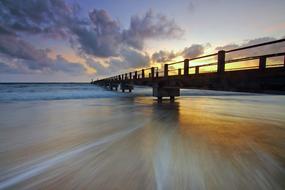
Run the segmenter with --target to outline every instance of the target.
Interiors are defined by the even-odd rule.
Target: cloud
[[[169,19],[165,16],[164,15],[156,14],[151,10],[149,10],[146,14],[141,17],[137,15],[131,18],[130,27],[128,30],[124,30],[123,33],[123,40],[128,44],[135,48],[140,49],[142,49],[144,45],[144,40],[154,38],[158,39],[171,38],[179,38],[183,35],[184,31],[176,24],[174,20]]]
[[[120,56],[118,57],[113,57],[106,60],[100,61],[89,58],[87,58],[87,64],[92,67],[95,67],[98,73],[102,75],[108,75],[125,71],[126,70],[133,70],[139,68],[149,67],[150,65],[150,56],[145,52],[129,47],[126,47],[121,49]]]
[[[48,49],[36,49],[30,44],[22,40],[18,37],[14,35],[0,35],[0,53],[15,59],[22,60],[27,60],[26,65],[27,63],[28,68],[34,70],[46,67],[48,64],[48,60],[47,55],[49,51]]]
[[[280,52],[284,52],[284,42],[281,43],[273,44],[255,48],[245,50],[241,51],[234,52],[227,54],[227,59],[237,58],[238,57],[255,56],[264,54],[268,54]],[[269,37],[261,37],[263,38],[259,38],[248,40],[241,44],[234,44],[234,43],[223,45],[225,46],[220,46],[216,48],[217,51],[222,50],[230,50],[243,47],[254,45],[258,44],[272,41],[277,40],[277,38]]]
[[[145,15],[141,16],[136,15],[131,18],[130,25],[129,29],[125,29],[121,28],[119,22],[113,19],[105,10],[101,10],[93,9],[89,14],[90,19],[92,22],[92,27],[84,28],[80,26],[72,29],[80,43],[81,50],[88,54],[100,57],[106,57],[117,56],[120,51],[120,48],[131,47],[138,50],[143,50],[145,39],[150,39],[179,38],[183,34],[183,30],[173,21],[162,15],[155,14],[150,9]]]
[[[176,53],[173,52],[175,51],[167,51],[161,50],[157,52],[155,52],[152,56],[152,61],[158,63],[163,63],[171,61],[176,57],[179,55]]]
[[[161,14],[157,14],[150,10],[143,15],[135,15],[131,18],[129,27],[125,29],[121,26],[119,21],[112,18],[106,10],[93,8],[89,13],[87,18],[79,14],[81,7],[77,4],[68,3],[64,0],[37,0],[15,1],[4,0],[0,2],[0,31],[1,39],[0,49],[1,55],[7,62],[16,64],[18,68],[22,68],[24,72],[29,71],[41,71],[59,70],[69,72],[70,70],[66,68],[68,61],[64,60],[62,56],[56,57],[57,61],[52,60],[47,56],[50,50],[43,48],[36,48],[24,40],[25,36],[37,35],[38,38],[66,40],[79,56],[84,57],[92,57],[92,59],[105,59],[109,60],[107,64],[112,65],[112,68],[133,68],[149,65],[145,62],[151,60],[144,50],[144,44],[147,39],[154,39],[179,38],[184,32],[174,21]],[[74,64],[69,65],[75,70]],[[91,61],[85,59],[86,63]],[[95,68],[99,71],[104,68],[99,69]],[[78,67],[79,71],[82,68]]]
[[[121,36],[119,24],[117,21],[113,20],[109,14],[104,10],[100,10],[94,9],[89,13],[89,17],[91,21],[90,25],[86,27],[79,25],[75,25],[70,28],[73,33],[76,37],[76,42],[78,42],[78,45],[81,52],[86,54],[93,55],[99,57],[105,57],[118,56],[118,51],[121,45]]]
[[[25,41],[24,41],[15,35],[0,35],[0,55],[3,63],[1,63],[1,71],[16,73],[31,73],[35,72],[48,73],[54,71],[60,71],[64,72],[73,73],[77,72],[83,74],[84,68],[81,64],[75,63],[71,63],[66,60],[61,56],[57,56],[55,60],[48,57],[49,49],[37,49],[33,46]]]
[[[189,47],[186,47],[181,53],[181,55],[185,58],[194,58],[199,56],[203,54],[204,53],[204,49],[205,49],[203,45],[199,44],[194,44]]]
[[[194,2],[190,1],[188,4],[187,9],[191,12],[192,12],[196,9],[195,8]]]
[[[14,1],[6,0],[0,1],[0,22],[7,28],[14,30],[18,32],[22,32],[36,34],[47,34],[53,36],[63,36],[67,35],[65,30],[67,25],[70,21],[74,22],[76,20],[74,16],[78,9],[78,5],[74,4],[68,4],[63,0],[44,0],[46,1],[38,0]]]
[[[11,67],[5,63],[1,62],[0,63],[0,73],[4,74],[7,73],[18,74],[19,73],[17,69],[15,69],[12,67]]]
[[[205,49],[209,47],[211,45],[209,44],[204,45],[202,44],[194,44],[189,47],[185,47],[183,50],[175,52],[176,51],[169,51],[161,50],[152,54],[151,58],[152,62],[159,63],[164,63],[172,61],[176,58],[179,57],[183,57],[184,59],[188,59],[197,57],[203,55],[205,51]]]
[[[85,68],[81,64],[74,62],[70,62],[68,61],[60,55],[57,55],[56,59],[54,61],[53,59],[53,64],[51,66],[51,70],[54,71],[69,73],[77,75],[82,74],[85,72]]]
[[[124,48],[121,52],[121,56],[122,54],[124,64],[131,68],[144,67],[149,66],[150,62],[150,60],[149,55],[145,52],[141,51],[131,48]]]

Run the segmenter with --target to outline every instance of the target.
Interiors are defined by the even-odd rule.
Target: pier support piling
[[[172,87],[172,86],[170,87],[166,86],[162,87],[158,86],[154,86],[153,89],[153,96],[156,97],[157,97],[158,101],[161,101],[163,97],[170,97],[170,101],[174,101],[175,99],[175,97],[180,96],[180,88],[178,87]]]
[[[132,91],[134,88],[132,84],[126,83],[122,83],[121,82],[120,87],[123,93],[124,92],[126,91],[124,90],[128,90],[129,92],[133,92]]]

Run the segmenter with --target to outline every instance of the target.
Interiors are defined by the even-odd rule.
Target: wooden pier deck
[[[162,70],[157,67],[146,68],[90,82],[93,84],[103,86],[111,90],[116,89],[120,86],[121,90],[125,93],[125,90],[132,91],[135,85],[149,86],[153,88],[153,95],[160,100],[164,97],[169,97],[173,100],[175,96],[179,96],[181,88],[209,89],[214,90],[233,91],[266,93],[279,92],[285,92],[285,39],[273,41],[235,49],[225,51],[221,50],[216,53],[172,63],[164,64]],[[265,53],[271,50],[270,46],[278,44],[279,52]],[[245,54],[252,54],[249,56],[242,56]],[[197,64],[197,60],[202,63]],[[265,50],[266,52],[258,53]],[[191,64],[196,61],[195,65]]]

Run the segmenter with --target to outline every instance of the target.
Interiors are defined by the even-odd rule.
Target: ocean
[[[159,104],[152,96],[152,88],[136,87],[133,93],[124,93],[111,91],[86,83],[55,83],[15,84],[0,84],[0,189],[144,189],[285,189],[285,96],[189,89],[181,91],[181,96],[172,103],[166,100]]]

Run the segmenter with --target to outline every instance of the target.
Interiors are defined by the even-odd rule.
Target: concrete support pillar
[[[227,53],[223,50],[222,50],[218,52],[217,63],[217,71],[220,75],[221,74],[225,72],[225,53]]]

